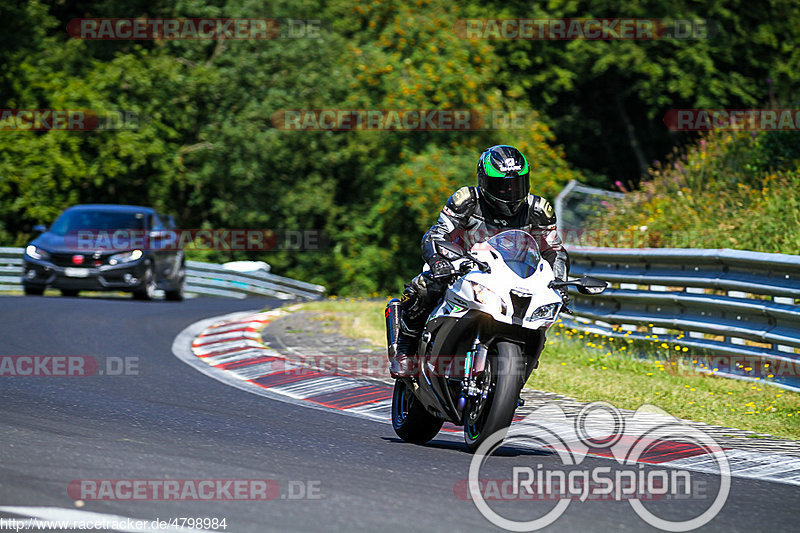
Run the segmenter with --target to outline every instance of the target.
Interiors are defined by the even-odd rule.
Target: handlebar
[[[431,278],[436,280],[443,279],[449,279],[466,274],[473,270],[472,265],[474,264],[477,268],[483,272],[491,272],[491,268],[488,264],[473,257],[464,255],[465,261],[460,265],[458,269],[451,273],[437,276],[432,274]]]

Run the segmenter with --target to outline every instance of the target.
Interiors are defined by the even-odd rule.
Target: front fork
[[[471,349],[467,353],[465,360],[464,377],[462,380],[462,392],[457,402],[457,407],[460,413],[463,411],[468,399],[476,399],[485,400],[487,396],[486,388],[479,387],[477,380],[484,373],[488,347],[480,341],[480,333],[478,333]],[[526,373],[525,382],[534,368],[538,367],[538,362],[539,354],[537,354],[536,361],[532,362]],[[517,408],[524,405],[524,400],[520,397],[517,402]],[[544,338],[542,338],[542,345],[538,347],[540,353],[544,343]]]
[[[478,332],[471,348],[466,354],[464,372],[464,377],[462,380],[462,391],[457,403],[458,410],[462,413],[468,399],[474,399],[483,395],[485,399],[484,391],[478,385],[477,381],[484,371],[488,351],[488,347],[480,342],[480,332]]]

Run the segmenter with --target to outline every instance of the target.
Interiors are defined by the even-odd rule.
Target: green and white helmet
[[[515,215],[525,203],[529,190],[529,171],[528,162],[521,152],[512,146],[504,145],[496,145],[486,150],[481,154],[477,166],[478,185],[485,198],[487,205],[499,215],[507,217]]]

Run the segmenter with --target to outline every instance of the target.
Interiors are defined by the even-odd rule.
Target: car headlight
[[[507,314],[507,304],[501,297],[491,290],[483,285],[475,282],[471,282],[476,301],[491,308],[499,308],[502,314]]]
[[[49,258],[49,253],[41,248],[34,245],[28,245],[25,250],[25,253],[30,257],[34,259],[38,259],[40,260]]]
[[[144,253],[140,250],[136,249],[131,251],[115,254],[110,257],[108,263],[111,265],[115,265],[119,263],[126,263],[135,261],[141,258]]]
[[[534,310],[534,311],[528,319],[530,321],[542,319],[547,319],[549,320],[555,318],[561,305],[562,304],[556,303],[552,303],[541,306]]]

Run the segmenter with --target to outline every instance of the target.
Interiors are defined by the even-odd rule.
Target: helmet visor
[[[485,191],[494,198],[503,202],[507,202],[516,203],[526,198],[529,191],[529,183],[528,174],[521,176],[512,176],[501,178],[490,178],[485,185]]]

